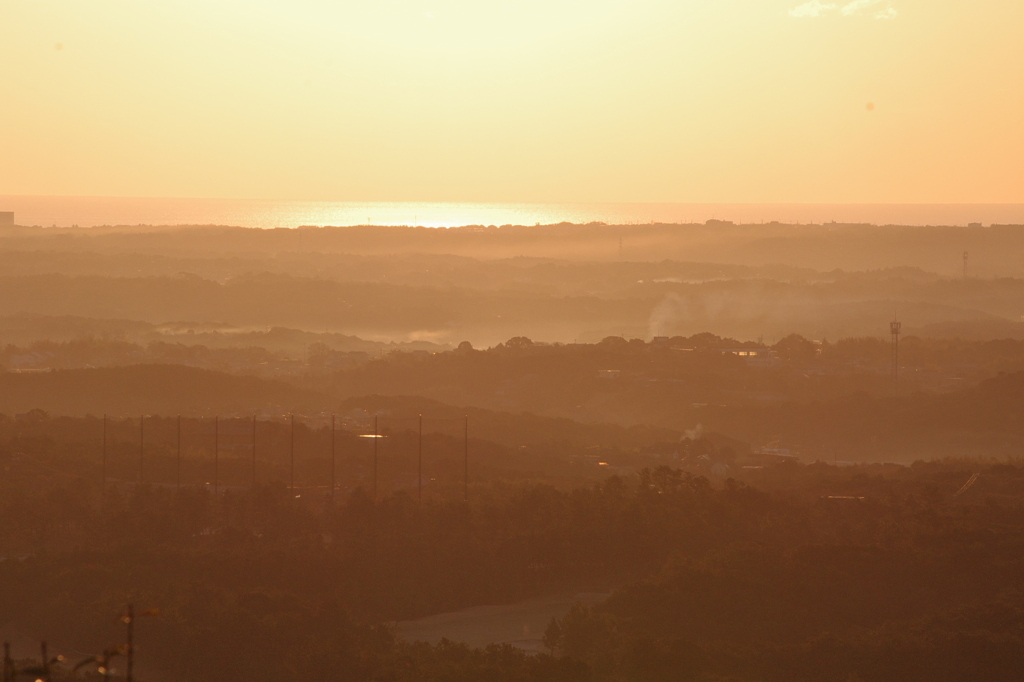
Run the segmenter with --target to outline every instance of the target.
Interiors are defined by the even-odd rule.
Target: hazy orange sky
[[[791,202],[1024,202],[1024,3],[1019,0],[610,0],[173,0],[0,0],[0,194],[221,197],[338,200]]]

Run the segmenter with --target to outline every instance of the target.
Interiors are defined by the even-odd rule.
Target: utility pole
[[[139,465],[139,483],[141,484],[144,480],[144,415],[140,415],[140,449],[139,458],[140,456]]]
[[[293,500],[294,499],[295,481],[294,473],[295,469],[294,447],[295,443],[295,415],[291,413],[290,451],[290,482],[289,489]]]
[[[10,643],[5,640],[4,645],[3,672],[3,682],[12,682],[14,677],[14,668],[13,661],[10,654]]]
[[[214,473],[213,481],[214,485],[214,497],[217,498],[219,486],[219,415],[215,415],[215,429],[214,438],[215,442]]]
[[[330,498],[332,503],[334,502],[336,481],[336,440],[335,415],[332,413],[331,424],[331,479]]]
[[[127,632],[126,651],[126,669],[125,682],[133,682],[134,654],[134,606],[130,603],[127,607],[127,611],[124,620]]]
[[[256,473],[257,469],[256,464],[256,433],[257,417],[254,413],[252,420],[251,448],[252,456],[252,489],[255,490],[256,486]]]
[[[967,269],[969,257],[969,252],[965,250],[963,253],[963,277],[966,281],[967,277]]]
[[[898,395],[898,378],[899,356],[899,336],[901,332],[901,322],[895,319],[890,325],[892,343],[891,352],[891,373],[893,384],[894,395]]]
[[[378,416],[374,414],[373,456],[373,497],[375,504],[378,499],[378,443],[379,439],[378,424]]]
[[[422,426],[423,420],[422,415],[419,415],[418,426],[418,504],[422,505]]]
[[[177,418],[177,433],[176,456],[176,490],[180,491],[181,483],[181,427],[182,423],[180,413]]]
[[[107,416],[104,412],[102,426],[102,453],[101,468],[102,490],[105,494],[106,486],[107,452]]]
[[[464,502],[468,502],[468,481],[469,447],[468,432],[469,424],[468,415],[465,416],[464,431]]]
[[[48,652],[47,642],[44,639],[41,643],[41,679],[45,682],[50,682],[50,662]]]

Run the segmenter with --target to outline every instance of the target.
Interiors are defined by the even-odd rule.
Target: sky
[[[0,0],[0,195],[208,197],[331,201],[949,203],[1024,203],[1024,2],[1014,0],[362,0]]]

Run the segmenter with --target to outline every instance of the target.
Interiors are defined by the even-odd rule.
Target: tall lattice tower
[[[891,373],[893,384],[894,395],[898,395],[898,380],[899,358],[899,336],[901,332],[901,322],[896,319],[890,323],[890,328],[892,341],[891,354]]]

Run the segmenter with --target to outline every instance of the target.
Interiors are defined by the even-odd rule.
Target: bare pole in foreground
[[[124,619],[127,632],[126,653],[126,673],[125,678],[126,682],[133,682],[134,654],[134,604],[129,604],[127,608],[127,613]]]

